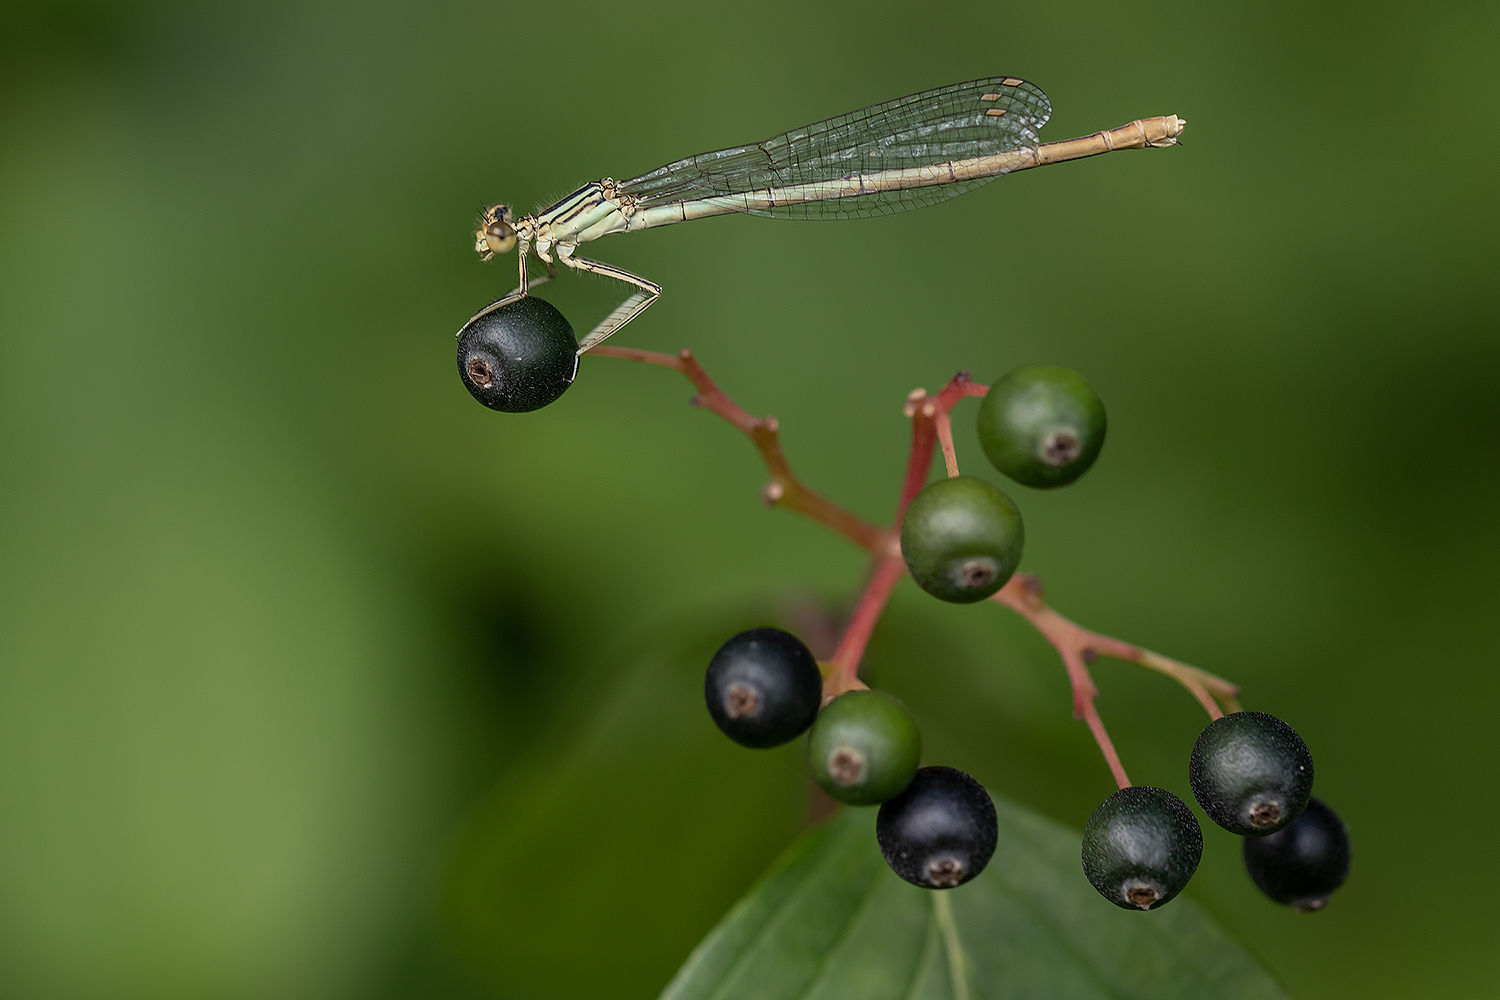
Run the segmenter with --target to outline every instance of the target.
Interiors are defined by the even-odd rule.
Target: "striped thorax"
[[[604,178],[597,182],[587,184],[552,206],[515,221],[509,206],[498,204],[484,209],[476,235],[476,249],[485,260],[507,252],[519,241],[523,247],[531,247],[543,261],[551,261],[551,251],[555,248],[565,257],[579,244],[630,229],[629,216],[633,214],[634,200],[619,194],[612,178]]]

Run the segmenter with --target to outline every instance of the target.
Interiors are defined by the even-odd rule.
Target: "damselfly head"
[[[517,239],[514,227],[514,217],[510,206],[503,204],[496,204],[485,207],[482,211],[476,234],[475,248],[483,260],[490,260],[494,255],[507,253],[515,246]]]

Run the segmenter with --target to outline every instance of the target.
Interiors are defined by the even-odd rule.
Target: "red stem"
[[[873,631],[895,586],[906,570],[899,552],[885,554],[876,563],[831,661],[833,668],[824,681],[823,698],[824,704],[846,691],[867,688],[857,677],[858,667]]]
[[[953,406],[967,396],[985,396],[989,387],[973,382],[967,372],[960,372],[934,397],[919,389],[908,395],[905,412],[912,421],[912,438],[894,528],[879,529],[805,487],[792,473],[779,443],[779,427],[774,417],[755,418],[723,393],[686,349],[676,356],[613,345],[598,345],[587,353],[664,366],[685,375],[699,392],[692,402],[717,414],[751,438],[772,476],[761,494],[768,504],[792,508],[838,531],[876,557],[873,569],[835,652],[824,685],[824,702],[846,691],[866,688],[856,675],[865,649],[904,567],[899,548],[899,525],[907,505],[926,483],[935,446],[942,444],[948,476],[958,475],[949,415]],[[1056,649],[1068,673],[1076,717],[1086,722],[1119,787],[1131,784],[1094,703],[1099,693],[1086,664],[1103,655],[1147,666],[1173,676],[1193,694],[1213,719],[1223,714],[1208,686],[1235,711],[1238,688],[1226,681],[1116,639],[1083,629],[1043,603],[1041,581],[1031,574],[1017,574],[990,599],[1021,614]]]
[[[718,415],[749,437],[760,453],[771,477],[761,494],[767,505],[791,508],[835,530],[873,554],[879,554],[885,547],[887,532],[867,522],[803,485],[792,472],[780,445],[778,423],[774,417],[755,418],[719,389],[688,349],[676,356],[633,348],[603,344],[594,347],[586,353],[591,356],[612,357],[666,367],[685,375],[698,391],[692,403]]]
[[[939,412],[935,418],[937,436],[942,449],[947,475],[950,479],[960,475],[957,463],[956,452],[952,436],[952,429],[951,418],[948,412]]]
[[[832,660],[833,668],[824,681],[824,703],[846,691],[866,687],[856,676],[864,651],[890,595],[906,568],[899,552],[898,528],[891,531],[891,545],[878,559]],[[912,439],[895,521],[898,527],[908,503],[925,485],[940,427],[951,407],[968,394],[966,388],[973,385],[967,373],[961,372],[935,397],[930,399],[922,389],[909,394],[905,412],[912,420]]]
[[[1020,613],[1054,647],[1066,668],[1073,696],[1074,717],[1086,722],[1119,787],[1128,787],[1130,782],[1095,705],[1098,692],[1086,664],[1101,655],[1134,660],[1141,652],[1137,647],[1082,629],[1043,603],[1041,581],[1031,574],[1016,574],[990,599]]]

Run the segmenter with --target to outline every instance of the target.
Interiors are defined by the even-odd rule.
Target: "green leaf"
[[[750,751],[731,742],[713,725],[702,700],[704,668],[723,639],[766,618],[728,612],[671,621],[618,648],[609,665],[618,676],[577,693],[473,811],[459,838],[449,871],[448,918],[463,961],[495,996],[563,1000],[652,997],[689,950],[801,827],[811,783],[805,776],[805,747],[798,741],[770,750]]]
[[[852,809],[791,846],[694,952],[662,995],[662,1000],[867,1000],[969,1000],[1029,997],[1064,998],[1284,998],[1284,993],[1243,949],[1228,939],[1191,900],[1179,899],[1160,911],[1134,913],[1112,906],[1098,896],[1083,876],[1079,860],[1080,834],[998,799],[999,847],[984,874],[958,889],[935,892],[901,882],[884,864],[874,840],[875,809]]]

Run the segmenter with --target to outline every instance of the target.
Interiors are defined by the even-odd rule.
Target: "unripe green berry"
[[[966,475],[932,482],[913,498],[904,513],[901,528],[902,555],[912,576],[925,591],[941,599],[957,603],[970,603],[985,599],[998,590],[1010,578],[1021,559],[1024,542],[1024,528],[1019,510],[1007,495],[984,480]]]
[[[524,412],[538,409],[556,400],[571,385],[578,366],[577,343],[572,328],[564,316],[549,303],[532,295],[483,313],[470,320],[459,333],[457,360],[462,380],[475,399],[490,408],[506,412]]]
[[[997,469],[1019,483],[1038,488],[1054,488],[1072,483],[1091,467],[1103,446],[1107,424],[1105,410],[1097,394],[1077,372],[1050,364],[1018,367],[997,380],[980,403],[978,418],[979,439],[988,458]]]
[[[822,709],[809,732],[809,753],[814,775],[821,787],[834,799],[850,805],[875,805],[894,797],[906,788],[918,768],[921,746],[919,731],[902,703],[884,691],[856,690],[841,695]]]
[[[1290,825],[1304,809],[1312,792],[1314,774],[1312,757],[1299,735],[1282,720],[1262,712],[1235,712],[1212,722],[1200,734],[1190,757],[1189,780],[1198,803],[1215,823],[1234,834],[1256,837],[1269,835]]]
[[[1163,905],[1177,895],[1192,877],[1202,855],[1202,832],[1194,816],[1181,799],[1163,789],[1146,786],[1128,786],[1112,794],[1092,814],[1085,827],[1082,850],[1082,865],[1090,883],[1108,900],[1121,908],[1148,910]]]

